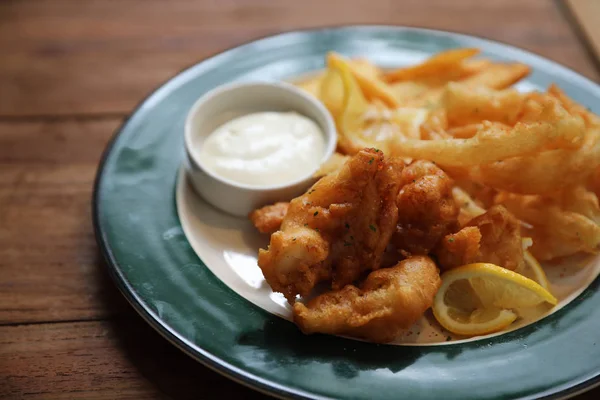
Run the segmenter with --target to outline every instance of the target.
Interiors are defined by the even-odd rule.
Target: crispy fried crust
[[[249,218],[260,233],[272,233],[278,231],[289,207],[289,202],[279,202],[274,204],[265,206],[259,209],[254,210],[249,214]]]
[[[340,290],[325,293],[313,299],[305,305],[299,302],[294,304],[294,321],[304,333],[323,333],[353,336],[377,342],[388,342],[394,340],[401,331],[413,325],[432,304],[435,295],[441,284],[438,268],[430,258],[425,256],[416,256],[402,261],[393,267],[371,272],[360,287],[349,285]]]
[[[402,186],[397,199],[399,214],[397,226],[391,242],[405,255],[418,254],[424,255],[429,253],[445,235],[457,228],[458,207],[452,196],[452,180],[439,168],[433,163],[426,161],[415,161],[403,170],[401,182]]]
[[[437,256],[439,264],[442,269],[450,269],[463,265],[478,262],[488,262],[512,270],[522,267],[524,262],[520,223],[505,207],[498,205],[492,207],[485,213],[469,221],[464,228],[456,233],[447,235],[440,243],[435,252]]]
[[[351,158],[340,170],[321,179],[305,194],[292,200],[279,230],[272,235],[269,248],[259,250],[258,264],[272,289],[285,295],[289,302],[293,302],[297,295],[307,296],[318,282],[331,279],[333,289],[340,288],[358,279],[362,273],[379,268],[382,255],[396,226],[397,216],[396,198],[400,187],[400,175],[404,164],[398,160],[385,160],[382,151],[371,149],[361,151]]]

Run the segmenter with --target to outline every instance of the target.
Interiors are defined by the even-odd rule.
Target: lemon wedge
[[[434,299],[433,310],[434,316],[445,329],[456,334],[473,336],[496,332],[504,329],[517,319],[518,315],[514,310],[520,308],[533,307],[545,302],[555,305],[558,301],[550,292],[534,281],[517,273],[492,264],[482,263],[476,263],[463,266],[450,270],[442,275],[442,284]]]
[[[525,250],[524,253],[525,266],[521,269],[517,269],[516,272],[524,276],[533,280],[545,289],[548,290],[550,285],[547,277],[544,270],[540,264],[537,260],[529,251]]]

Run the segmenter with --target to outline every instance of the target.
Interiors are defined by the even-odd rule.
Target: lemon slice
[[[533,280],[545,289],[549,290],[550,285],[544,270],[540,264],[537,260],[529,251],[525,250],[524,253],[525,265],[523,269],[518,269],[514,271],[528,278]]]
[[[434,300],[433,309],[434,316],[445,329],[456,334],[473,336],[496,332],[505,329],[519,316],[513,309],[532,307],[545,302],[555,305],[557,301],[553,295],[536,282],[517,273],[492,264],[477,263],[467,265],[450,270],[442,275],[442,284]]]

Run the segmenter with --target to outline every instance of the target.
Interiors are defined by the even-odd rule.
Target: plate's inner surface
[[[268,247],[269,235],[259,234],[248,220],[232,217],[215,209],[201,199],[188,183],[182,168],[176,190],[178,215],[185,234],[196,254],[217,277],[239,295],[270,313],[291,321],[292,317],[291,308],[281,293],[273,293],[257,264],[258,249]],[[550,286],[550,291],[560,302],[552,308],[545,303],[530,309],[517,310],[520,317],[507,330],[494,334],[472,338],[463,338],[447,331],[436,322],[430,310],[415,324],[401,335],[392,344],[403,345],[445,344],[480,339],[499,335],[533,323],[559,310],[573,300],[591,284],[600,272],[600,257],[588,257],[576,256],[544,267]],[[277,79],[292,82],[299,82],[317,74],[318,70],[300,71],[291,63],[275,63],[267,68],[257,70],[243,76],[242,79],[271,80]],[[402,51],[400,58],[371,57],[370,61],[386,69],[420,62],[432,54],[411,50]],[[513,86],[520,91],[545,91],[545,87],[524,79]],[[308,60],[310,65],[321,66],[323,61],[313,57]],[[365,58],[365,54],[353,53],[349,54]],[[291,199],[279,199],[286,202]]]

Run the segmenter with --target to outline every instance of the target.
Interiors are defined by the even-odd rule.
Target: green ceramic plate
[[[183,232],[177,212],[175,194],[179,168],[183,159],[183,125],[187,111],[199,96],[218,85],[237,80],[281,80],[323,68],[325,52],[332,50],[351,56],[366,56],[379,65],[391,67],[411,63],[433,53],[452,47],[480,47],[485,56],[500,60],[521,61],[533,67],[533,74],[520,86],[524,89],[543,88],[554,81],[578,101],[599,112],[600,88],[594,83],[555,63],[519,49],[485,40],[452,33],[401,27],[360,26],[288,33],[259,40],[222,53],[188,69],[167,82],[144,101],[121,128],[107,149],[98,174],[94,197],[94,219],[98,243],[107,259],[110,271],[120,289],[140,314],[165,337],[194,358],[239,382],[280,397],[362,399],[493,399],[542,397],[555,398],[573,395],[600,382],[600,296],[597,279],[573,301],[555,313],[536,323],[503,335],[470,342],[440,346],[401,346],[379,345],[326,336],[303,336],[291,323],[260,308],[238,294],[214,275],[204,261],[196,255]],[[218,219],[202,221],[220,226],[224,231],[235,228],[235,223]]]

